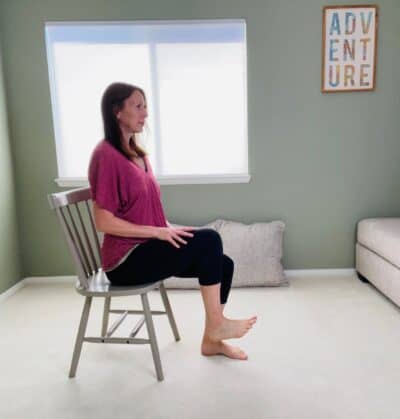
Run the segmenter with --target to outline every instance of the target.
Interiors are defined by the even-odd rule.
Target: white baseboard
[[[344,268],[342,269],[302,269],[286,270],[284,271],[286,275],[289,279],[292,278],[305,277],[303,276],[314,277],[324,277],[326,278],[334,276],[348,276],[357,274],[355,268]]]
[[[78,277],[70,275],[72,276],[47,276],[27,277],[23,279],[6,291],[0,294],[0,303],[14,294],[23,287],[28,284],[36,285],[43,284],[54,284],[67,283],[74,284]],[[284,272],[288,279],[293,279],[303,277],[318,277],[327,278],[337,276],[350,276],[356,274],[356,270],[353,268],[349,268],[345,269],[301,269],[285,270]]]
[[[77,280],[77,276],[38,276],[36,277],[28,277],[23,280],[25,284],[50,284],[69,283],[73,283]]]
[[[28,284],[50,284],[69,283],[74,284],[77,279],[77,276],[50,276],[46,277],[28,277],[24,278],[7,290],[0,294],[0,303],[10,297],[22,288]]]
[[[25,285],[24,280],[21,280],[10,288],[0,294],[0,303],[2,302],[14,294],[19,290]]]

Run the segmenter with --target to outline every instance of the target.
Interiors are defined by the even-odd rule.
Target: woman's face
[[[144,98],[142,94],[136,89],[124,102],[123,108],[117,112],[116,116],[119,123],[121,127],[130,132],[142,132],[145,121],[148,115],[147,112],[147,106]]]

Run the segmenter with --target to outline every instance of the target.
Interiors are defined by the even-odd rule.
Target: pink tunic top
[[[128,159],[107,141],[103,140],[97,144],[92,154],[89,165],[88,175],[91,192],[91,198],[101,207],[109,211],[119,218],[135,224],[167,227],[167,222],[161,201],[161,193],[159,185],[153,174],[151,166],[146,155],[144,159],[147,171],[135,163]],[[102,267],[105,272],[114,268],[136,246],[149,240],[151,238],[128,237],[117,236],[105,233],[101,249]]]

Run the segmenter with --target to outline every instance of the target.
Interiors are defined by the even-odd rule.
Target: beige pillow
[[[233,259],[235,265],[232,283],[232,287],[271,286],[288,286],[289,282],[284,273],[282,262],[282,257],[283,235],[285,228],[284,221],[260,222],[249,224],[245,224],[228,220],[218,219],[199,228],[212,228],[220,233],[223,245],[223,252]],[[164,281],[166,287],[171,288],[199,288],[198,278],[182,278],[173,276]],[[176,223],[172,225],[179,227]]]
[[[289,281],[285,275],[282,263],[282,257],[283,235],[285,229],[285,225],[283,221],[259,222],[248,224],[226,220],[223,221],[219,228],[219,232],[223,242],[223,247],[224,253],[231,257],[235,263],[235,267],[232,284],[233,287],[254,286],[274,286],[289,285]]]

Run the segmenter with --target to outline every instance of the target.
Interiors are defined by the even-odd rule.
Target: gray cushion
[[[245,224],[238,222],[220,219],[216,220],[199,228],[212,228],[220,233],[223,245],[223,252],[233,259],[235,265],[232,283],[232,287],[267,286],[288,286],[289,282],[284,273],[282,262],[282,255],[283,235],[285,228],[284,221],[260,222],[249,224]],[[198,278],[190,278],[170,277],[164,281],[166,287],[171,288],[199,288]],[[171,225],[178,227],[181,225],[175,224]]]

